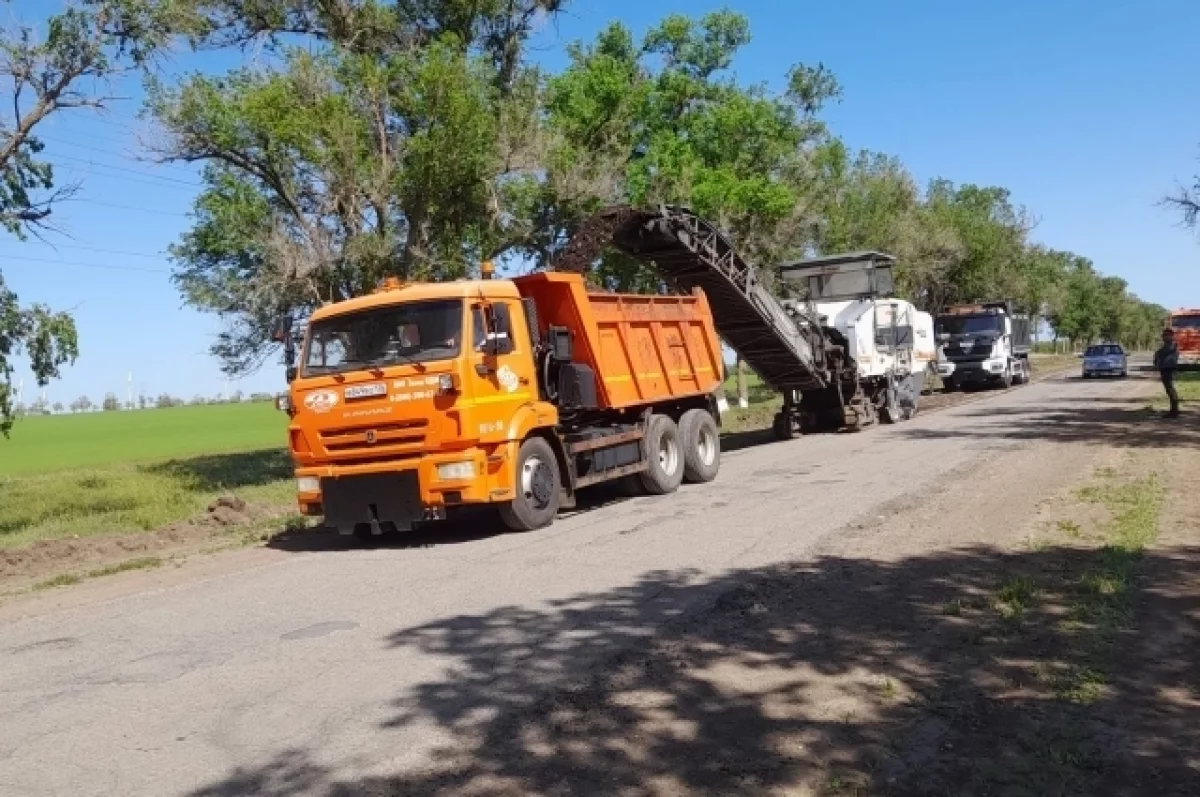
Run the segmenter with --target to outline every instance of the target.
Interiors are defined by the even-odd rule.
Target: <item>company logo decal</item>
[[[305,407],[316,413],[324,413],[329,411],[339,403],[339,398],[336,392],[328,390],[320,390],[311,393],[306,396],[304,400]]]
[[[506,392],[511,393],[516,391],[519,385],[519,379],[509,366],[505,365],[500,368],[497,373],[497,379],[500,385]]]

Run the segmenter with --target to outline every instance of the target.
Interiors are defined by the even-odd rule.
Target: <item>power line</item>
[[[64,202],[80,202],[138,212],[177,217],[187,218],[190,214],[151,209],[125,205],[86,198],[72,198],[61,200]]]
[[[188,186],[153,181],[148,179],[142,179],[122,174],[117,174],[101,171],[90,171],[82,167],[69,164],[58,164],[77,171],[73,174],[87,175],[96,178],[102,178],[162,188],[186,191],[195,189]],[[100,168],[106,168],[101,164],[95,164]]]
[[[49,135],[38,133],[38,137],[60,144],[96,152],[102,154],[119,157],[124,160],[135,162],[141,162],[136,156],[105,148],[77,142]],[[157,167],[187,170],[187,166],[171,163],[156,163]]]
[[[153,174],[143,171],[123,166],[101,163],[82,158],[59,154],[52,157],[85,164],[90,166],[126,172],[143,177],[166,181],[192,187],[202,187],[200,182]]]
[[[105,248],[74,244],[52,244],[47,242],[35,241],[27,241],[21,245],[40,245],[47,246],[54,249],[62,248],[132,256],[155,259],[161,259],[167,255],[164,253],[154,253]],[[1,252],[0,256],[4,256]]]
[[[108,264],[88,263],[76,261],[61,260],[21,256],[12,257],[0,253],[0,261],[30,262],[105,270],[128,271],[148,273],[170,274],[170,270]]]

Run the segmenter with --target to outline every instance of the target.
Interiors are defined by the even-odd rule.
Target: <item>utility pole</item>
[[[127,400],[126,409],[133,409],[133,376],[132,371],[129,371],[127,377]]]

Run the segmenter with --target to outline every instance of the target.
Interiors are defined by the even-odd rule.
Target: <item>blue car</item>
[[[1119,344],[1101,344],[1089,346],[1083,354],[1082,371],[1082,377],[1087,378],[1109,375],[1123,377],[1127,377],[1127,355]]]

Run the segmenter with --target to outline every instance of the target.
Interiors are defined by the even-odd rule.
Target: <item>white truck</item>
[[[1028,382],[1030,377],[1031,320],[1028,315],[1014,313],[1012,304],[1005,300],[951,306],[937,316],[936,325],[938,348],[937,370],[946,391],[982,386],[1007,387]]]
[[[783,282],[797,290],[804,298],[785,300],[784,305],[797,310],[805,304],[817,318],[825,333],[844,349],[846,355],[853,360],[857,370],[856,396],[847,404],[856,414],[855,422],[846,421],[853,429],[879,420],[889,424],[911,418],[916,414],[925,379],[937,356],[933,318],[907,300],[894,297],[893,257],[882,252],[868,251],[805,259],[780,266]],[[833,426],[833,418],[814,417],[801,407],[799,422],[803,430]],[[784,420],[776,419],[776,435],[787,438],[794,432]]]

